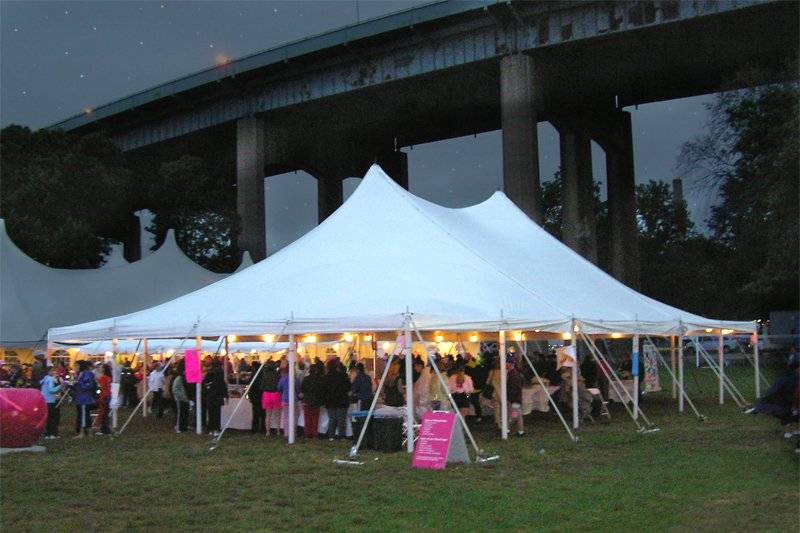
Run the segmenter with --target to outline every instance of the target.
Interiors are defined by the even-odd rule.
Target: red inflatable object
[[[11,388],[0,388],[0,447],[7,448],[13,448],[30,447],[37,441],[43,432],[47,417],[47,407],[40,392],[35,389]]]

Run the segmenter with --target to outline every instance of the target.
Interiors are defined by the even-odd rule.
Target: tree
[[[156,234],[158,247],[170,228],[175,230],[177,242],[183,251],[196,262],[209,269],[220,272],[231,272],[238,266],[240,258],[236,243],[239,221],[233,202],[232,190],[225,187],[224,179],[209,174],[205,162],[199,157],[186,155],[176,160],[162,164],[158,173],[158,179],[151,183],[148,195],[148,206],[156,215],[151,231]]]
[[[798,281],[798,256],[800,249],[798,190],[798,178],[800,139],[800,94],[797,83],[784,83],[720,93],[710,108],[709,132],[685,145],[681,155],[681,166],[708,184],[710,189],[719,188],[720,201],[712,210],[710,225],[714,237],[730,254],[730,262],[719,267],[730,270],[735,281],[729,289],[737,295],[734,311],[738,317],[764,316],[774,309],[797,309],[800,305],[800,285]]]
[[[111,239],[123,239],[128,229],[132,180],[131,173],[125,166],[122,154],[108,138],[98,133],[81,137],[59,131],[40,130],[32,133],[28,128],[12,125],[0,130],[0,145],[2,177],[0,181],[0,216],[5,219],[8,233],[17,245],[31,257],[46,265],[62,268],[93,268],[100,265]]]

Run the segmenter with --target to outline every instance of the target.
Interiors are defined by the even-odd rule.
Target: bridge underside
[[[407,162],[398,148],[494,130],[503,129],[504,186],[507,194],[534,220],[541,220],[536,122],[549,120],[559,132],[561,141],[565,242],[587,258],[596,262],[597,246],[591,215],[591,168],[590,141],[595,140],[606,152],[610,214],[612,222],[612,274],[629,285],[638,286],[632,141],[629,114],[620,110],[626,106],[680,98],[787,79],[797,79],[798,4],[787,2],[713,16],[658,25],[540,48],[430,74],[386,83],[256,115],[137,150],[130,154],[149,161],[163,160],[170,154],[196,153],[215,160],[237,186],[238,208],[243,222],[240,248],[249,250],[255,261],[266,257],[263,177],[302,168],[319,179],[319,217],[322,221],[342,202],[342,179],[360,175],[376,160],[400,183],[407,187]],[[758,69],[745,78],[741,73],[750,68]]]

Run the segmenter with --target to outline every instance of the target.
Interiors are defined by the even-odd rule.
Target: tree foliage
[[[131,176],[117,147],[100,133],[78,138],[63,132],[40,130],[32,133],[28,128],[12,125],[0,131],[1,164],[0,169],[0,216],[5,219],[7,230],[12,239],[26,254],[46,265],[63,268],[92,268],[100,265],[110,239],[121,239],[127,232],[130,214]]]
[[[157,237],[157,247],[161,243],[168,229],[174,229],[179,246],[193,260],[205,267],[218,272],[231,272],[238,266],[240,258],[236,242],[239,223],[233,200],[232,190],[224,186],[224,180],[209,174],[205,161],[199,157],[186,155],[178,159],[162,164],[158,172],[158,179],[151,183],[148,195],[148,208],[156,214],[152,229]]]
[[[735,312],[742,317],[764,316],[771,310],[799,308],[798,259],[800,244],[798,222],[800,215],[798,181],[800,138],[800,92],[796,83],[785,83],[721,93],[710,107],[711,115],[708,133],[686,144],[681,157],[682,168],[692,172],[711,187],[718,186],[720,201],[714,208],[709,222],[715,240],[729,252],[730,261],[720,267],[728,270],[733,282],[728,289],[736,294]]]

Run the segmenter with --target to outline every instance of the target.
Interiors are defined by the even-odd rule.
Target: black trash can
[[[352,439],[354,444],[357,442],[368,414],[368,411],[357,411],[352,413]],[[361,443],[360,449],[375,449],[375,417],[373,417],[368,425],[364,438]]]
[[[392,417],[382,416],[380,417],[374,417],[374,420],[370,422],[370,425],[374,424],[374,429],[375,449],[384,452],[398,452],[403,450],[402,442],[403,438],[402,430],[403,420],[401,417]]]

